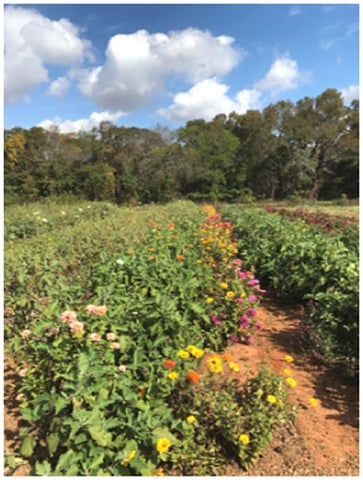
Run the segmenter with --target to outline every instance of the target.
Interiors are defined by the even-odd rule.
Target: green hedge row
[[[307,313],[306,322],[312,344],[317,351],[329,364],[341,367],[345,374],[354,375],[358,372],[359,354],[359,326],[359,267],[358,248],[354,249],[348,248],[339,235],[326,234],[318,231],[302,221],[283,218],[278,213],[269,213],[257,208],[244,209],[238,206],[226,206],[221,209],[222,215],[236,226],[234,232],[238,239],[238,247],[246,269],[254,266],[264,286],[275,290],[282,298],[305,304]]]

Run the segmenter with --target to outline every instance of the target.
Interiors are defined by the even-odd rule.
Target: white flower
[[[122,259],[118,259],[117,261],[116,259],[116,263],[120,265],[124,265],[125,263]]]
[[[61,213],[62,215],[66,215],[66,212],[62,210]]]
[[[48,221],[46,218],[42,218],[42,221],[45,223],[49,222]]]
[[[118,368],[119,371],[121,372],[125,372],[126,370],[126,366],[124,365],[120,365]]]

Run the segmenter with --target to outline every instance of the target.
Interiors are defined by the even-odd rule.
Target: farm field
[[[319,294],[326,303],[330,290],[330,268],[318,279],[314,293],[316,331],[304,321],[305,313],[298,300],[306,295],[303,278],[285,285],[275,279],[268,270],[262,254],[252,248],[256,240],[251,233],[246,234],[250,249],[243,243],[244,214],[259,218],[253,209],[236,206],[211,207],[182,201],[162,206],[117,207],[105,202],[69,205],[41,204],[7,208],[5,222],[5,256],[4,263],[6,392],[5,443],[6,475],[73,475],[271,475],[358,475],[358,435],[355,345],[350,339],[356,335],[355,319],[345,324],[346,340],[342,349],[337,340],[342,328],[333,320],[342,297],[353,318],[356,295],[356,266],[354,254],[344,250],[344,242],[355,243],[355,232],[339,233],[328,242],[343,251],[336,264],[344,265],[353,288],[330,303],[329,319],[319,309]],[[276,293],[279,287],[293,297],[288,306]],[[307,341],[306,332],[315,334],[314,355]],[[338,254],[321,250],[312,260]],[[322,333],[329,339],[328,344],[318,344]],[[345,362],[355,366],[348,372],[343,367]],[[315,230],[313,235],[336,235]],[[309,257],[300,260],[308,265]]]

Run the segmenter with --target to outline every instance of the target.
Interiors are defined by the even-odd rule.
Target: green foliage
[[[306,97],[298,102],[280,101],[267,107],[263,111],[249,110],[241,116],[232,111],[228,117],[222,113],[207,123],[203,118],[190,121],[175,132],[166,132],[159,128],[154,130],[132,127],[117,127],[108,122],[103,122],[91,132],[80,132],[76,134],[61,134],[55,130],[49,131],[37,126],[27,130],[16,127],[4,133],[4,194],[6,204],[31,202],[45,198],[69,195],[86,200],[106,200],[121,204],[137,205],[139,203],[166,202],[180,197],[203,201],[251,201],[255,199],[289,199],[294,203],[300,198],[318,199],[355,198],[359,197],[359,105],[356,101],[349,107],[345,106],[341,94],[337,90],[328,89],[315,98]]]
[[[173,473],[182,465],[191,466],[195,472],[205,472],[208,465],[222,466],[231,458],[247,466],[251,458],[260,453],[274,429],[283,423],[285,409],[273,409],[252,399],[255,386],[248,386],[248,393],[242,394],[233,382],[215,390],[212,377],[206,380],[204,395],[186,377],[190,369],[199,369],[199,356],[183,360],[177,353],[195,344],[205,352],[222,350],[233,339],[246,342],[256,329],[253,306],[258,304],[260,293],[254,273],[242,272],[235,241],[231,237],[231,225],[210,211],[209,219],[202,210],[190,202],[178,202],[162,207],[121,208],[102,202],[66,206],[55,204],[29,206],[21,211],[15,206],[7,211],[4,280],[7,318],[5,328],[6,348],[14,357],[21,380],[17,392],[21,397],[21,412],[28,425],[22,432],[21,456],[26,457],[37,475],[56,476],[151,476],[160,469]],[[224,405],[195,437],[183,414],[191,409],[190,415],[216,404]],[[278,380],[269,374],[255,382],[269,394],[284,396]],[[174,358],[178,364],[179,381],[174,382],[165,366],[165,360]],[[242,409],[241,394],[246,406],[251,395],[250,410],[240,418],[235,416],[235,408]],[[192,402],[176,406],[174,400],[188,391]],[[238,435],[251,433],[251,445],[242,448]],[[17,226],[24,218],[35,228],[23,233]],[[207,460],[201,441],[213,439]],[[203,462],[197,466],[194,440]],[[225,444],[233,446],[232,450],[221,446]],[[244,328],[239,322],[244,315]],[[204,396],[207,403],[199,405]],[[219,323],[211,320],[218,316]]]
[[[266,286],[272,287],[282,296],[291,301],[305,303],[309,311],[307,326],[310,331],[310,339],[315,347],[326,360],[333,364],[337,364],[349,375],[356,373],[358,368],[358,320],[359,316],[358,301],[358,247],[348,248],[345,244],[354,244],[357,240],[357,230],[347,229],[343,243],[341,233],[334,234],[322,232],[314,226],[307,225],[303,220],[290,220],[281,216],[277,213],[268,213],[259,209],[242,209],[237,206],[223,208],[222,213],[235,224],[235,232],[239,239],[238,246],[247,268],[253,265]]]

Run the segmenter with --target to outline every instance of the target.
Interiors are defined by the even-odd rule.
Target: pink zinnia
[[[120,365],[118,368],[119,371],[121,372],[125,372],[126,370],[126,366],[124,365]]]
[[[116,335],[114,333],[110,332],[109,331],[106,335],[107,340],[112,341],[116,339]]]
[[[246,339],[247,344],[252,344],[254,340],[253,337],[254,336],[248,336]]]
[[[239,272],[238,277],[241,279],[243,279],[247,277],[247,274],[244,272]]]
[[[71,323],[76,321],[77,320],[77,316],[76,312],[72,311],[64,311],[61,315],[61,319],[63,322],[67,322]]]
[[[84,330],[84,325],[83,323],[78,321],[73,321],[75,322],[71,322],[69,326],[70,330],[75,333],[80,332]]]
[[[101,340],[101,336],[97,333],[94,333],[90,334],[90,340],[94,342],[99,342]]]
[[[254,326],[255,329],[257,330],[261,330],[262,328],[262,324],[258,322],[256,322]]]
[[[28,329],[26,329],[21,332],[21,336],[24,338],[28,337],[31,333],[32,332]]]
[[[255,317],[256,315],[256,310],[252,308],[249,308],[247,311],[247,315],[252,316],[250,317]]]
[[[247,284],[250,287],[255,286],[259,284],[259,280],[255,279],[252,279],[248,281]]]
[[[248,298],[249,301],[252,302],[256,302],[257,300],[257,296],[255,295],[250,295]]]
[[[111,345],[112,349],[119,350],[121,348],[120,343],[116,342],[113,342]]]
[[[216,325],[221,325],[221,322],[219,318],[217,317],[219,316],[213,315],[211,317],[211,321]]]
[[[236,297],[235,300],[237,303],[242,304],[244,302],[243,298],[239,297]]]
[[[85,309],[86,313],[97,315],[99,316],[104,315],[107,311],[108,310],[106,306],[101,306],[87,305]]]

